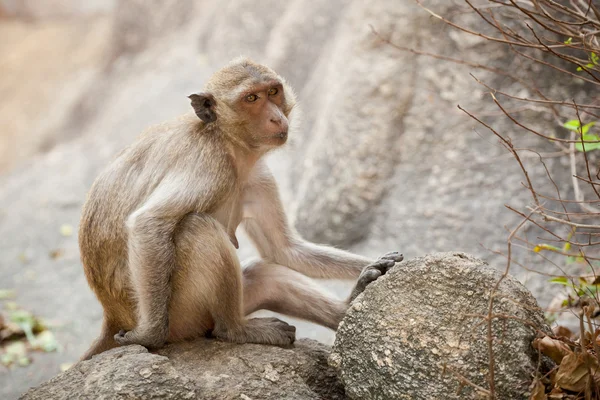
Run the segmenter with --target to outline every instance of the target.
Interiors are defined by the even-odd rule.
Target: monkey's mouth
[[[287,131],[282,131],[284,132],[281,132],[275,135],[275,137],[283,140],[287,139],[288,133]]]

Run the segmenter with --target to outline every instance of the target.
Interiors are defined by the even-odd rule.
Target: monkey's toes
[[[148,348],[161,348],[164,344],[164,340],[160,340],[160,338],[154,337],[146,337],[148,338],[141,337],[134,331],[130,331],[120,330],[119,333],[114,335],[114,339],[118,344],[123,345],[138,344]]]
[[[124,330],[120,330],[119,333],[118,333],[114,335],[114,339],[118,344],[122,345],[126,345],[131,344],[130,340],[127,337],[127,332]]]
[[[296,327],[287,323],[284,321],[278,320],[274,325],[275,328],[283,334],[282,336],[283,342],[282,340],[281,345],[285,346],[293,344],[295,342],[296,334]]]

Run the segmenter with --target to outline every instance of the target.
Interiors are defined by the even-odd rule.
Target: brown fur
[[[306,242],[288,225],[273,177],[261,158],[268,151],[283,144],[287,136],[288,120],[295,103],[294,94],[282,78],[268,68],[240,58],[217,72],[193,101],[197,117],[191,113],[170,122],[150,128],[119,156],[94,182],[83,210],[79,235],[82,260],[88,282],[104,308],[104,321],[101,335],[82,359],[122,344],[136,343],[151,347],[161,347],[164,343],[201,336],[210,331],[217,337],[229,341],[288,345],[294,342],[294,328],[274,318],[247,319],[246,315],[259,309],[269,309],[313,321],[335,330],[347,307],[347,302],[336,301],[320,291],[307,276],[318,278],[357,278],[369,260],[343,251]],[[242,272],[236,253],[235,231],[241,222],[263,257]],[[260,93],[257,102],[249,102],[247,95]],[[280,90],[275,96],[265,95],[274,86]]]

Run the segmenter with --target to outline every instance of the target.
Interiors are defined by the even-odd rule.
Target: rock
[[[466,384],[458,395],[459,382],[452,370],[485,389],[489,388],[487,380],[489,366],[486,325],[477,315],[487,314],[490,291],[502,274],[482,261],[464,253],[439,253],[402,262],[368,287],[355,301],[340,325],[329,364],[340,369],[347,395],[353,399],[466,399],[476,396],[476,390]],[[517,399],[524,398],[538,365],[537,353],[530,345],[536,334],[532,327],[548,332],[543,315],[529,291],[511,276],[506,276],[495,293],[494,313],[515,317],[510,319],[498,318],[493,320],[495,371],[495,388],[499,399]]]
[[[335,370],[327,365],[328,347],[310,340],[301,340],[291,349],[251,344],[241,345],[202,339],[196,341],[170,345],[154,354],[150,353],[143,347],[136,345],[117,348],[98,355],[87,361],[81,362],[56,377],[23,395],[22,400],[53,399],[108,399],[119,398],[142,399],[219,399],[346,399],[343,388],[337,379]]]

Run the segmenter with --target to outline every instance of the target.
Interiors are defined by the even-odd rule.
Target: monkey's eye
[[[254,94],[249,94],[251,95],[246,96],[246,101],[251,102],[253,102],[257,100],[258,98],[258,96]]]
[[[277,94],[278,93],[278,89],[276,88],[271,88],[268,92],[269,95],[272,96]]]

